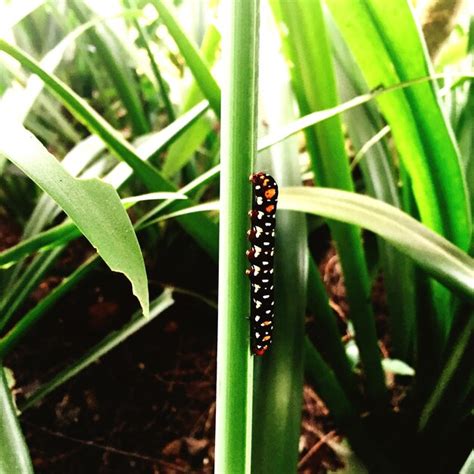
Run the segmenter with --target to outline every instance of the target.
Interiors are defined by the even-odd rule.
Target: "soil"
[[[174,294],[175,304],[133,336],[44,399],[41,404],[26,411],[21,420],[36,472],[52,474],[113,473],[209,473],[213,471],[216,358],[216,310],[195,297],[178,292]],[[112,330],[126,322],[137,306],[125,278],[100,267],[63,299],[7,359],[5,365],[13,369],[16,380],[15,394],[18,400],[49,379]],[[153,293],[158,294],[162,286],[168,284],[204,295],[211,300],[216,300],[217,268],[207,257],[195,251],[186,237],[176,233],[167,248],[147,264]],[[341,439],[324,404],[309,385],[305,386],[298,472],[316,474],[338,469],[343,465],[335,453]],[[69,246],[58,261],[51,276],[44,280],[27,303],[32,306],[48,293],[69,272],[93,251],[85,241],[79,240]],[[326,248],[321,267],[328,287],[335,296],[332,300],[343,329],[345,316],[343,284],[337,277],[337,262],[332,249]],[[4,217],[0,217],[0,249],[13,245],[18,239],[19,229]],[[177,266],[173,259],[177,253],[182,266]]]

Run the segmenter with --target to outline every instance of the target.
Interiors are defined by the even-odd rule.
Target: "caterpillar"
[[[269,348],[272,342],[274,314],[274,265],[276,209],[278,196],[278,187],[273,177],[263,172],[259,172],[251,175],[249,179],[253,186],[252,210],[248,211],[251,221],[251,228],[247,234],[252,247],[245,253],[251,265],[246,272],[250,279],[251,287],[251,312],[250,316],[251,336],[251,350],[254,355],[263,355]]]

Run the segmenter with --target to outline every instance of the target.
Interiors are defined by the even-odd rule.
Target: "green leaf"
[[[22,259],[38,251],[43,251],[63,245],[80,236],[81,233],[74,223],[69,220],[52,228],[24,240],[0,253],[0,268],[7,268],[17,261]],[[185,195],[179,193],[164,192],[160,193],[148,193],[143,195],[131,196],[121,200],[127,209],[139,202],[166,199],[168,200],[187,199]]]
[[[221,102],[221,92],[218,85],[196,47],[189,39],[176,20],[176,16],[166,4],[164,0],[151,0],[151,2],[159,13],[161,19],[166,26],[171,36],[172,36],[180,50],[186,63],[190,69],[203,94],[209,102],[211,107],[219,118],[220,114]]]
[[[79,237],[81,234],[73,222],[66,222],[34,236],[28,239],[23,240],[18,244],[0,253],[0,267],[5,269],[10,267],[16,262],[38,251],[44,251],[64,244],[75,238]]]
[[[396,175],[388,145],[383,141],[372,143],[370,148],[360,155],[361,151],[375,137],[379,134],[379,130],[385,130],[390,127],[384,127],[384,122],[377,109],[375,103],[367,103],[351,109],[344,114],[349,136],[354,147],[359,150],[352,163],[352,168],[360,156],[359,165],[363,175],[368,194],[397,207],[401,207],[397,183],[399,179]],[[414,300],[414,281],[412,263],[391,246],[385,244],[382,239],[378,239],[377,244],[381,262],[389,312],[389,330],[392,343],[392,355],[407,360],[414,360],[410,353],[413,343],[416,324],[416,316]],[[343,100],[347,100],[362,93],[368,89],[361,72],[328,13],[326,19],[331,33],[332,47],[338,74],[339,89]]]
[[[466,350],[469,346],[469,343],[472,339],[474,332],[474,312],[467,308],[467,323],[459,335],[452,351],[446,361],[437,383],[425,404],[421,412],[418,427],[418,431],[424,431],[426,428],[435,411],[439,410],[439,406],[448,389],[452,388],[452,380],[461,363],[461,359],[466,356]],[[462,384],[470,390],[474,384],[474,377],[467,378],[461,372]],[[451,417],[453,405],[448,402],[445,416]],[[456,392],[462,392],[462,390],[456,390]],[[460,408],[456,405],[456,409]]]
[[[70,217],[112,270],[125,274],[132,284],[133,292],[138,299],[146,317],[148,313],[148,288],[145,268],[139,245],[131,223],[123,207],[115,190],[109,185],[96,179],[84,180],[77,179],[68,174],[61,165],[41,144],[35,137],[18,124],[4,122],[1,127],[4,132],[0,140],[0,154],[5,156],[21,169],[59,204]]]
[[[474,260],[461,250],[405,213],[392,206],[378,200],[366,196],[330,189],[301,187],[283,189],[280,194],[280,208],[302,211],[350,223],[361,226],[379,235],[410,258],[449,288],[461,295],[470,298],[474,298]]]
[[[423,222],[452,241],[462,249],[467,249],[470,241],[471,228],[466,189],[460,167],[460,161],[450,128],[444,117],[435,83],[417,86],[379,98],[379,105],[391,128],[394,139],[404,165],[410,175],[417,204]],[[389,86],[399,82],[430,75],[431,66],[422,43],[408,2],[379,2],[375,0],[325,0],[364,74],[369,87]]]
[[[0,474],[33,474],[33,469],[27,446],[24,439],[16,414],[16,410],[12,399],[12,395],[8,385],[3,366],[0,363]]]
[[[459,474],[472,474],[473,471],[474,473],[474,451],[473,449],[470,453]]]
[[[336,106],[338,102],[334,71],[331,58],[321,2],[317,1],[309,2],[302,0],[289,2],[282,0],[273,0],[271,4],[273,8],[277,23],[280,27],[285,54],[290,64],[293,87],[300,111],[302,115]],[[354,324],[356,341],[359,347],[364,368],[367,391],[372,403],[383,404],[387,397],[384,376],[381,364],[372,306],[370,302],[370,282],[362,242],[360,229],[336,222],[328,222],[340,260],[344,276],[347,296],[350,309],[350,317]],[[353,186],[340,118],[335,116],[325,120],[311,128],[305,129],[306,142],[316,180],[320,186],[336,188],[352,191]]]
[[[454,245],[407,214],[392,206],[371,197],[329,188],[294,187],[279,190],[279,208],[309,213],[353,224],[367,229],[380,236],[410,258],[422,268],[461,297],[465,298],[469,301],[474,299],[474,259]],[[219,202],[209,202],[160,217],[159,221],[189,213],[219,210]]]
[[[308,278],[307,303],[308,308],[314,316],[318,331],[321,336],[319,341],[318,348],[325,359],[333,370],[347,397],[354,402],[358,401],[359,395],[355,377],[350,359],[346,353],[346,349],[342,341],[341,333],[339,329],[337,321],[333,311],[329,305],[329,300],[327,292],[318,269],[312,257],[310,256]]]
[[[173,144],[170,148],[162,169],[165,176],[173,176],[188,163],[196,149],[200,146],[206,137],[212,130],[212,123],[208,117],[202,117],[181,137]],[[206,31],[201,48],[201,52],[206,63],[210,67],[215,61],[221,40],[221,36],[215,25],[211,24]],[[182,108],[185,111],[202,99],[203,95],[196,81],[195,80],[188,90],[184,99]]]
[[[472,80],[464,85],[464,90],[454,89],[451,93],[455,102],[454,107],[456,114],[454,127],[462,158],[465,177],[469,192],[471,211],[471,218],[474,218],[474,81]],[[470,20],[468,49],[471,68],[474,64],[474,15]],[[474,235],[471,244],[471,254],[473,254],[474,248]],[[458,100],[459,95],[465,100]]]
[[[462,174],[459,155],[453,134],[442,110],[437,83],[433,81],[378,98],[378,104],[391,129],[395,145],[403,167],[410,177],[402,183],[414,194],[416,205],[413,215],[419,212],[422,222],[464,250],[468,248],[471,240],[472,226],[466,184]],[[390,86],[399,82],[431,75],[432,66],[423,43],[409,3],[404,1],[382,2],[375,0],[327,0],[327,4],[365,77],[369,87]],[[440,347],[438,352],[424,353],[425,347],[418,351],[421,358],[430,361],[433,368],[441,363],[437,357],[444,348],[452,324],[450,295],[434,282],[429,282],[433,311],[428,313],[430,333],[422,336],[428,342],[427,347]]]
[[[245,275],[246,262],[243,257],[247,248],[246,233],[248,222],[247,212],[250,207],[250,188],[248,179],[256,152],[257,99],[258,43],[258,16],[259,2],[244,2],[234,0],[224,3],[225,21],[223,43],[223,57],[233,58],[225,63],[223,74],[221,145],[221,209],[219,233],[219,297],[217,367],[215,471],[221,473],[232,471],[236,474],[249,473],[251,460],[251,423],[252,409],[253,367],[249,349],[249,326],[245,317],[249,307],[249,284]]]
[[[47,256],[41,256],[47,264],[43,265],[36,259],[29,262],[25,270],[27,262],[23,261],[15,266],[12,270],[5,274],[5,287],[4,296],[0,304],[0,312],[4,318],[0,323],[0,328],[4,327],[10,317],[22,304],[30,292],[38,283],[55,259]],[[38,200],[23,230],[22,240],[18,245],[8,249],[0,255],[0,266],[4,265],[8,267],[15,259],[21,259],[28,250],[34,251],[35,243],[28,240],[36,240],[34,236],[53,220],[62,210],[48,194],[43,193]],[[64,168],[73,176],[80,174],[83,170],[105,146],[98,136],[91,135],[80,142],[68,152],[62,161]],[[42,240],[42,236],[37,236],[39,244]],[[37,271],[32,271],[32,266],[37,268]]]
[[[280,211],[276,223],[275,258],[275,326],[272,345],[268,354],[255,358],[254,395],[252,441],[252,473],[294,472],[298,462],[299,444],[301,429],[301,410],[303,387],[304,355],[304,331],[306,308],[307,269],[308,255],[306,217],[300,213]],[[279,53],[278,42],[271,44],[265,26],[272,21],[271,12],[262,8],[261,47],[267,53],[260,57],[260,83],[265,86],[260,89],[260,103],[261,122],[265,122],[269,131],[273,131],[292,118],[294,111],[292,94],[285,62]],[[280,186],[301,185],[300,165],[297,159],[289,159],[298,155],[297,139],[292,138],[258,155],[254,171],[264,170],[270,172]],[[275,416],[281,409],[281,400],[285,400],[285,413],[280,416]]]
[[[67,292],[71,290],[95,265],[99,259],[95,256],[64,280],[36,306],[29,311],[10,331],[6,337],[0,343],[0,354],[9,352],[22,337],[24,337],[52,305]],[[7,318],[24,299],[46,271],[64,248],[64,245],[44,255],[39,255],[21,276],[15,282],[16,293],[9,299],[5,298],[0,302],[0,307],[6,309],[7,313],[4,320],[0,320],[0,329],[7,322]],[[137,151],[145,160],[171,142],[197,118],[207,107],[206,103],[201,103],[196,106],[160,132],[151,135],[138,147]],[[203,216],[189,216],[184,218],[183,225],[190,230],[195,229],[210,248],[212,256],[217,255],[217,238],[213,239],[209,234],[205,224],[214,224]],[[134,172],[126,163],[120,163],[103,179],[116,187],[121,187]],[[183,193],[191,190],[215,176],[218,172],[218,168],[201,176],[198,180],[182,189]],[[155,208],[166,207],[177,202],[174,198]],[[143,227],[139,220],[134,227]],[[191,217],[202,217],[199,219],[188,219]],[[214,225],[212,229],[218,231]]]

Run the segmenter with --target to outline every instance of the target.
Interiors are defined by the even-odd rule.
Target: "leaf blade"
[[[131,223],[121,204],[117,193],[111,186],[96,179],[80,180],[72,177],[41,144],[35,137],[19,125],[3,123],[2,129],[7,131],[0,140],[0,152],[21,169],[56,201],[71,218],[96,249],[110,268],[124,274],[132,284],[133,292],[139,301],[145,316],[148,316],[148,289],[146,273],[143,258]]]
[[[9,473],[28,474],[33,474],[33,469],[27,446],[24,438],[16,415],[11,392],[8,385],[4,367],[0,364],[0,438],[2,441],[0,444],[0,472],[5,474]]]

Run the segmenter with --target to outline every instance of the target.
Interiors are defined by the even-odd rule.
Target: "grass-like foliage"
[[[193,16],[194,35],[182,26],[191,3],[160,0],[115,0],[104,10],[99,2],[11,1],[0,6],[0,211],[23,227],[21,242],[0,254],[0,473],[32,473],[31,462],[17,417],[172,305],[171,290],[150,295],[143,254],[150,256],[179,231],[219,264],[216,435],[215,470],[219,473],[296,472],[304,377],[327,405],[337,427],[370,472],[457,472],[469,454],[473,430],[472,406],[474,383],[472,375],[474,276],[472,225],[474,197],[474,22],[462,22],[434,62],[430,57],[413,11],[405,0],[381,1],[320,0],[282,0],[198,2],[203,14]],[[141,310],[126,324],[46,382],[16,409],[9,381],[8,356],[65,294],[69,293],[102,262],[127,277]],[[259,169],[273,174],[280,186],[275,266],[276,321],[273,347],[264,357],[251,357],[249,347],[249,283],[245,275],[248,216],[252,193],[247,175]],[[329,234],[341,266],[349,311],[346,338],[341,332],[314,258],[314,236]],[[98,253],[81,264],[33,308],[24,303],[48,273],[68,244],[83,235]],[[371,297],[372,284],[382,274],[387,306],[387,350],[382,352]],[[312,314],[318,335],[316,344],[305,333],[305,315]]]

